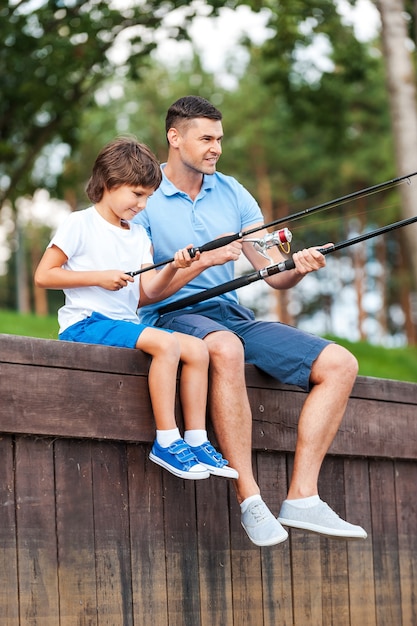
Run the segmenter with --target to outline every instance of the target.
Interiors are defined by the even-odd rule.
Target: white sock
[[[319,495],[314,495],[309,497],[297,499],[287,499],[286,502],[297,508],[304,509],[310,508],[317,505],[320,501],[320,499]]]
[[[163,430],[156,430],[156,437],[158,444],[162,447],[166,448],[170,446],[173,442],[181,438],[181,436],[178,427],[173,429]]]
[[[184,434],[184,439],[190,446],[195,447],[200,446],[208,440],[207,435],[207,431],[202,429],[194,429],[192,430],[186,430]]]
[[[250,496],[243,501],[240,505],[241,511],[241,513],[244,513],[245,511],[252,502],[257,501],[261,501],[262,499],[260,494],[254,494],[256,495]]]

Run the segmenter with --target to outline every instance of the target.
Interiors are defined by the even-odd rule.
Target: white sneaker
[[[299,508],[292,505],[287,501],[283,502],[278,519],[281,524],[290,527],[314,532],[331,537],[335,537],[349,539],[364,539],[368,536],[366,532],[361,526],[350,524],[342,519],[324,502],[321,499],[318,504],[309,508]]]
[[[262,500],[256,500],[249,504],[247,508],[241,516],[241,523],[248,536],[253,543],[258,546],[271,546],[287,540],[288,534],[271,512]]]

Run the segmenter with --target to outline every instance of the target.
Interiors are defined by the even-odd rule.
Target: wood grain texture
[[[0,335],[0,456],[0,624],[7,626],[267,626],[411,626],[417,622],[417,545],[415,487],[417,480],[417,385],[359,377],[354,388],[342,426],[322,467],[319,485],[321,497],[343,517],[366,528],[369,539],[362,541],[331,540],[293,529],[286,543],[262,549],[252,545],[243,530],[232,481],[216,477],[196,482],[177,479],[149,460],[148,455],[155,431],[147,386],[148,359],[138,351]],[[282,385],[248,365],[245,372],[254,420],[253,466],[264,500],[277,516],[291,476],[299,413],[306,396],[301,390]]]

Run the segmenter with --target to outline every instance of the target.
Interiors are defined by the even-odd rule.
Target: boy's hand
[[[127,286],[128,282],[134,282],[134,278],[123,272],[119,270],[108,270],[100,272],[100,281],[98,285],[103,288],[112,291],[117,291]]]
[[[198,250],[193,258],[189,255],[189,249],[193,248],[193,244],[187,245],[187,247],[176,252],[174,256],[174,260],[172,264],[175,269],[185,268],[190,266],[194,261],[198,261],[200,257],[200,253]]]

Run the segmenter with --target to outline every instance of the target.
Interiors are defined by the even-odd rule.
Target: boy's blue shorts
[[[116,347],[135,348],[138,338],[144,329],[151,326],[128,321],[112,319],[94,311],[90,316],[72,325],[59,334],[59,339],[66,341],[105,345]]]
[[[211,332],[228,330],[234,332],[241,340],[244,345],[246,362],[254,365],[283,383],[297,386],[307,391],[310,387],[310,377],[312,365],[324,348],[332,342],[278,322],[256,321],[252,311],[243,306],[223,301],[217,301],[201,303],[189,308],[165,314],[160,317],[155,326],[196,336],[202,339]]]

